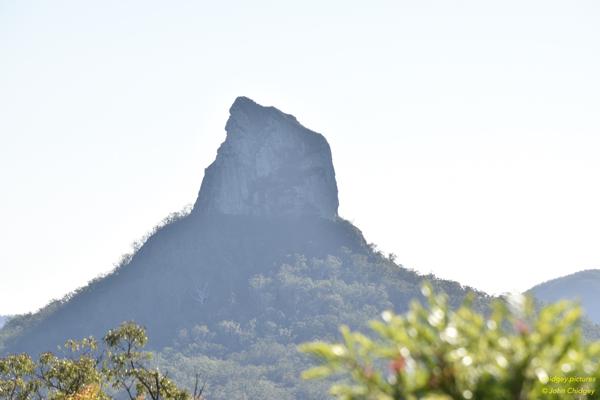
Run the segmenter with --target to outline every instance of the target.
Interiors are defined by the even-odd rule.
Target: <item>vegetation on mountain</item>
[[[212,400],[246,399],[321,400],[328,399],[327,388],[334,381],[306,382],[299,378],[301,372],[311,366],[310,358],[297,352],[297,345],[312,340],[334,341],[339,338],[338,327],[345,323],[352,329],[365,329],[370,318],[388,309],[403,314],[413,299],[425,302],[419,288],[423,280],[430,280],[436,291],[446,292],[451,309],[459,307],[469,290],[457,283],[420,275],[395,263],[393,255],[385,256],[373,245],[367,245],[357,229],[343,220],[333,222],[295,221],[285,224],[280,222],[268,224],[251,219],[223,219],[210,223],[206,229],[199,229],[194,217],[181,213],[171,217],[139,246],[135,254],[124,257],[123,262],[115,271],[33,314],[12,318],[0,332],[0,354],[28,352],[32,357],[72,337],[101,336],[104,332],[126,320],[135,320],[146,327],[151,339],[146,347],[154,353],[154,361],[171,379],[184,387],[193,387],[196,373],[207,383],[204,394]],[[475,291],[474,310],[486,312],[492,297]],[[600,337],[597,326],[588,323],[582,326],[587,337]],[[177,269],[164,267],[177,264]]]
[[[61,355],[45,352],[36,360],[26,354],[10,355],[0,359],[0,399],[100,400],[114,398],[166,400],[239,398],[244,399],[327,399],[327,387],[335,397],[348,400],[444,399],[563,399],[566,394],[579,399],[593,398],[600,389],[600,342],[586,343],[581,334],[581,310],[566,301],[535,310],[532,299],[522,297],[495,299],[487,312],[477,312],[481,305],[475,292],[463,297],[462,304],[455,309],[446,293],[435,295],[431,285],[423,286],[419,300],[414,300],[402,316],[389,310],[382,313],[382,320],[369,323],[375,335],[362,334],[345,325],[341,329],[343,342],[334,344],[321,340],[299,346],[301,350],[320,360],[322,365],[311,368],[311,359],[297,352],[298,338],[336,338],[324,324],[334,324],[353,315],[334,298],[325,296],[327,278],[333,276],[336,289],[349,291],[345,298],[365,301],[363,296],[388,297],[376,287],[370,292],[359,285],[353,288],[338,259],[312,260],[296,257],[294,263],[283,266],[273,277],[256,277],[252,286],[262,287],[269,324],[255,322],[247,327],[233,321],[224,322],[213,331],[207,325],[180,332],[176,348],[168,348],[155,355],[143,350],[147,342],[146,330],[133,323],[125,323],[107,333],[99,343],[91,337],[78,341],[69,340],[60,351]],[[311,307],[299,312],[298,325],[286,329],[278,325],[275,292],[268,290],[270,285],[295,293],[303,286],[310,296],[293,297],[285,307],[297,308],[299,299],[305,301],[311,296],[326,300],[323,305],[327,311],[314,314],[320,317],[308,326]],[[348,254],[359,274],[365,260]],[[303,378],[322,378],[316,382],[298,381],[298,375],[304,368]],[[316,270],[325,272],[320,279],[305,278]],[[361,328],[361,316],[350,324]],[[193,394],[181,387],[194,387]],[[337,308],[342,316],[332,315]],[[239,349],[232,354],[228,347]]]
[[[492,311],[487,316],[473,310],[471,295],[456,311],[449,307],[447,295],[435,295],[429,285],[422,288],[428,300],[427,307],[415,301],[403,316],[387,311],[382,314],[383,321],[372,321],[371,325],[374,335],[365,335],[342,326],[343,342],[333,344],[320,341],[302,345],[302,350],[316,357],[322,364],[304,372],[305,379],[335,376],[342,381],[333,385],[330,391],[337,398],[347,400],[366,400],[427,399],[431,400],[472,399],[500,400],[505,399],[596,399],[600,390],[600,342],[588,343],[582,339],[580,321],[581,309],[565,301],[547,306],[536,312],[530,298],[514,297],[507,302],[499,299],[493,302]]]
[[[284,257],[284,262],[278,266],[256,270],[246,274],[229,272],[229,285],[239,288],[235,291],[226,286],[207,288],[209,299],[204,302],[193,300],[178,318],[177,324],[169,341],[159,346],[150,344],[149,348],[155,351],[155,362],[164,370],[168,370],[172,379],[186,387],[194,386],[193,378],[197,372],[207,384],[205,394],[212,400],[237,398],[286,399],[327,399],[326,383],[304,382],[299,378],[301,371],[310,366],[310,359],[296,351],[300,343],[316,339],[333,340],[337,339],[339,325],[348,324],[355,329],[364,328],[369,319],[388,308],[403,312],[412,298],[422,298],[418,287],[424,277],[394,263],[393,257],[381,254],[372,245],[365,250],[361,252],[342,247],[333,255],[309,258],[303,255],[294,254]],[[73,300],[92,291],[85,289],[63,301],[54,303],[39,313],[13,319],[0,333],[6,335],[5,343],[9,345],[20,338],[22,334],[48,325],[55,329],[65,328],[49,324],[59,311],[73,307]],[[453,306],[459,306],[467,291],[457,283],[439,280],[429,276],[436,288],[447,292]],[[162,297],[163,306],[177,298],[178,294],[166,277],[162,285],[169,287],[169,297]],[[149,326],[143,321],[151,338],[157,324],[163,323],[165,316],[160,312],[155,312],[155,323]],[[483,310],[488,301],[488,297],[479,292],[474,305]],[[200,300],[201,291],[193,294]],[[98,320],[105,315],[94,316]]]

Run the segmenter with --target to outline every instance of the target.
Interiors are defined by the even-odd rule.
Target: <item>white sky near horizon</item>
[[[340,195],[340,215],[355,223],[382,251],[395,253],[403,265],[494,293],[524,290],[539,282],[587,268],[600,268],[600,3],[596,1],[444,1],[218,1],[0,1],[0,315],[33,311],[111,269],[130,245],[168,214],[194,202],[204,173],[225,136],[224,127],[230,105],[239,94],[296,116],[302,124],[325,135],[332,148]]]

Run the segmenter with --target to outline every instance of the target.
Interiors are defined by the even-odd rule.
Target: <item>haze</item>
[[[243,1],[201,2],[110,1],[0,2],[0,219],[0,315],[32,311],[109,270],[132,244],[168,214],[194,202],[206,166],[214,159],[232,101],[240,94],[295,115],[304,125],[325,135],[331,144],[340,192],[340,214],[355,223],[382,251],[395,253],[403,265],[494,293],[523,290],[546,279],[600,265],[600,187],[600,117],[600,5],[593,1],[548,1],[460,2],[430,1],[306,2]]]

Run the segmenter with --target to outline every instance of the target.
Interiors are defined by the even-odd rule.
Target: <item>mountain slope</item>
[[[562,277],[545,282],[535,286],[528,291],[538,299],[547,303],[554,302],[565,299],[579,301],[585,311],[586,316],[596,324],[600,324],[600,270],[596,269],[592,269],[582,271]]]
[[[233,103],[226,127],[227,137],[219,149],[215,161],[207,168],[197,200],[190,213],[178,215],[156,230],[135,254],[109,275],[95,280],[83,288],[33,314],[14,318],[0,332],[0,353],[27,351],[32,354],[54,349],[68,338],[98,337],[124,320],[133,320],[147,327],[151,348],[158,351],[161,368],[167,368],[182,383],[199,372],[209,384],[207,395],[212,399],[258,398],[263,399],[326,399],[324,388],[301,382],[298,373],[308,365],[308,360],[296,352],[296,344],[316,338],[331,339],[337,335],[338,326],[344,322],[358,329],[385,309],[406,310],[410,300],[420,296],[419,288],[423,277],[396,264],[367,244],[359,229],[338,216],[337,186],[330,148],[324,137],[303,127],[295,118],[272,107],[263,107],[242,96]],[[458,304],[467,292],[460,284],[428,277],[436,287],[448,293],[451,304]],[[482,307],[488,298],[480,292],[475,303]]]

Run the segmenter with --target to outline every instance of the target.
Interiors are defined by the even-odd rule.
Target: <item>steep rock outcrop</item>
[[[225,142],[219,148],[216,159],[207,169],[194,209],[194,213],[279,217],[317,216],[328,219],[337,218],[338,194],[330,147],[323,136],[304,127],[292,116],[284,113],[273,107],[264,107],[245,97],[238,97],[232,105],[226,127],[227,134]]]

